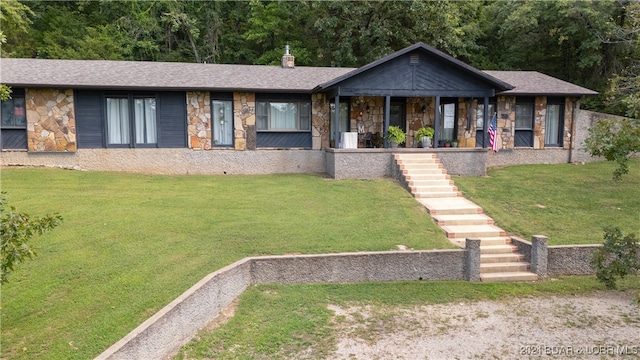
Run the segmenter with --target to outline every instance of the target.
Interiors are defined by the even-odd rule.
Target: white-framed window
[[[129,113],[128,98],[106,98],[107,124],[107,143],[110,145],[119,145],[130,144],[130,130]]]
[[[559,98],[549,97],[547,100],[547,105],[545,119],[545,146],[551,147],[556,146],[560,147],[563,146],[564,128],[564,98]]]
[[[212,121],[213,141],[213,145],[218,146],[228,146],[233,145],[233,101],[229,100],[212,100],[211,110],[212,108]]]
[[[298,102],[294,101],[290,102],[278,101],[257,101],[256,118],[256,129],[259,131],[310,131],[311,127],[311,107],[309,102]]]
[[[106,112],[107,144],[117,146],[123,145],[134,146],[144,146],[157,144],[157,113],[156,98],[148,96],[106,96]]]

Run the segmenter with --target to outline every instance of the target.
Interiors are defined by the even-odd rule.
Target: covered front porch
[[[387,149],[391,147],[389,136],[389,126],[397,126],[407,135],[403,148],[419,148],[416,133],[420,128],[430,127],[434,128],[433,145],[434,150],[462,140],[464,148],[488,147],[488,138],[486,133],[491,115],[490,100],[499,92],[514,88],[513,87],[425,44],[418,43],[315,88],[314,92],[324,94],[330,103],[329,148],[359,148],[370,147]],[[346,141],[344,133],[350,133],[348,139],[353,139],[354,133],[358,134],[357,146],[353,146],[353,141]]]

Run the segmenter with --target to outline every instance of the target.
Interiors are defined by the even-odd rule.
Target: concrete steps
[[[432,218],[443,230],[450,241],[459,246],[464,247],[467,238],[480,239],[480,279],[487,282],[510,281],[536,281],[538,276],[530,272],[530,265],[524,261],[524,256],[518,253],[516,247],[511,245],[510,239],[502,229],[495,225],[493,219],[483,213],[482,208],[463,197],[435,155],[428,153],[414,153],[410,154],[394,154],[399,176],[399,180],[428,211]]]

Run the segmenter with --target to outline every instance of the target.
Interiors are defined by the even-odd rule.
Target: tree
[[[628,173],[629,161],[636,153],[640,152],[640,119],[626,118],[621,120],[612,119],[608,119],[595,123],[589,130],[589,134],[585,141],[585,149],[593,156],[602,156],[609,161],[614,161],[619,165],[614,171],[613,176],[615,180],[620,180],[623,175]]]
[[[614,171],[614,179],[619,180],[621,176],[628,173],[629,159],[640,151],[640,62],[639,58],[640,54],[640,3],[630,2],[623,6],[623,11],[610,33],[600,34],[604,42],[617,43],[626,48],[626,66],[611,78],[607,98],[610,108],[621,108],[629,118],[621,120],[608,119],[597,123],[589,129],[589,135],[585,142],[586,149],[593,156],[603,156],[609,161],[616,161],[618,166]]]
[[[12,206],[8,206],[6,199],[6,193],[2,193],[0,197],[0,248],[2,256],[2,262],[0,266],[0,283],[3,284],[7,282],[10,274],[18,264],[32,258],[37,255],[30,245],[30,241],[34,236],[41,235],[53,229],[61,223],[62,217],[56,213],[52,215],[46,215],[40,218],[33,217],[25,213],[20,213]]]
[[[622,232],[616,227],[606,227],[605,230],[603,247],[599,248],[594,254],[592,259],[592,263],[595,267],[597,279],[609,289],[615,289],[618,278],[622,279],[628,275],[636,275],[640,269],[640,246],[634,233],[623,236]]]

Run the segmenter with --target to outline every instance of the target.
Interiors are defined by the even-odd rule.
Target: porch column
[[[483,121],[483,138],[482,136],[483,142],[482,147],[486,149],[489,141],[488,136],[488,126],[489,98],[485,96],[484,99]]]
[[[437,148],[438,146],[438,141],[440,137],[439,131],[440,119],[440,96],[436,96],[435,99],[435,112],[434,127],[433,148]]]
[[[339,131],[340,111],[340,96],[336,95],[334,99],[334,106],[335,112],[334,110],[334,115],[332,118],[331,124],[334,135],[334,147],[335,149],[339,148],[338,143],[339,145],[340,137]]]
[[[383,128],[384,136],[384,148],[388,148],[389,147],[388,136],[388,131],[390,120],[390,96],[386,96],[385,98],[385,102],[384,123],[384,130]]]

